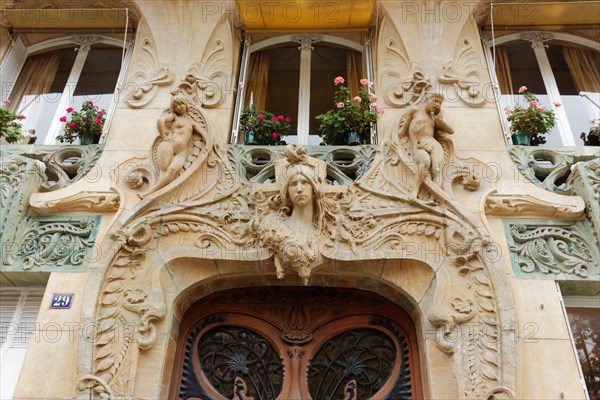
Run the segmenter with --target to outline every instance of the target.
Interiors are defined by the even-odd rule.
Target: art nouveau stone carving
[[[19,240],[12,245],[6,255],[4,263],[25,270],[33,269],[47,271],[49,266],[59,266],[64,270],[79,269],[89,262],[97,231],[97,218],[83,218],[78,221],[63,217],[39,217],[30,219],[18,232]]]
[[[159,136],[152,145],[151,154],[151,164],[137,168],[126,177],[126,182],[130,188],[138,190],[145,190],[145,195],[155,192],[167,185],[184,172],[194,163],[200,163],[205,160],[209,151],[212,147],[212,138],[209,134],[207,125],[200,111],[192,101],[184,95],[181,88],[177,91],[173,91],[170,106],[157,120],[157,128]]]
[[[449,136],[454,133],[453,129],[442,119],[440,114],[443,98],[442,94],[428,94],[424,104],[416,105],[403,114],[397,125],[397,129],[391,133],[391,140],[383,144],[390,157],[391,166],[402,164],[403,168],[398,168],[400,175],[395,178],[401,182],[400,186],[409,200],[414,201],[419,199],[431,202],[436,201],[428,196],[427,192],[431,192],[433,185],[451,194],[451,185],[457,179],[461,179],[464,187],[469,190],[476,190],[479,185],[479,178],[474,171],[455,161],[452,141]],[[427,182],[427,189],[423,192],[423,185]]]
[[[579,232],[583,228],[579,223],[564,227],[538,225],[512,224],[510,228],[510,237],[512,244],[509,248],[513,254],[513,261],[524,273],[540,272],[544,274],[558,274],[573,275],[583,278],[597,276],[600,272],[600,254],[596,243],[590,243],[585,234]]]
[[[89,192],[79,192],[70,196],[64,197],[54,200],[44,200],[36,201],[32,196],[31,203],[31,209],[41,214],[51,214],[66,213],[74,211],[103,212],[113,212],[118,210],[120,205],[120,198],[119,194],[113,191],[101,192]]]
[[[380,37],[385,39],[380,40],[379,48],[379,52],[383,55],[384,65],[381,69],[381,79],[385,101],[392,106],[401,107],[407,106],[419,102],[423,99],[425,94],[431,87],[430,81],[426,77],[419,63],[420,60],[415,61],[411,61],[401,38],[391,22],[384,18],[380,31]]]
[[[161,327],[157,323],[171,311],[164,297],[160,276],[163,265],[181,249],[186,249],[186,256],[204,259],[264,260],[272,257],[279,277],[291,271],[308,284],[322,262],[334,260],[367,260],[379,258],[411,258],[436,263],[425,255],[411,250],[415,243],[427,243],[444,262],[437,261],[436,287],[427,317],[438,333],[438,344],[441,350],[452,355],[459,388],[464,398],[476,398],[503,385],[513,386],[512,364],[509,335],[494,335],[500,325],[508,325],[506,308],[500,313],[498,296],[492,283],[502,278],[493,275],[499,268],[488,236],[479,223],[453,198],[451,187],[454,181],[465,179],[464,170],[453,153],[451,143],[443,143],[444,161],[454,161],[447,183],[438,184],[426,176],[417,199],[411,199],[408,180],[397,177],[413,174],[407,167],[415,164],[409,135],[398,140],[397,129],[383,147],[383,152],[376,154],[371,168],[350,186],[327,184],[327,170],[325,162],[309,157],[304,148],[289,146],[285,157],[274,162],[275,183],[253,184],[243,180],[228,162],[226,152],[216,147],[208,155],[201,169],[190,169],[185,187],[165,187],[158,202],[148,197],[128,215],[123,215],[111,239],[102,244],[113,257],[106,259],[96,318],[99,324],[91,369],[82,374],[82,387],[87,385],[99,393],[112,393],[116,396],[133,394],[132,379],[140,351],[151,348],[158,338]],[[477,327],[477,334],[460,336],[459,342],[451,340],[467,323]],[[133,327],[130,331],[117,330],[121,324]],[[177,248],[167,245],[177,240]],[[468,187],[472,175],[465,178]]]
[[[558,218],[579,218],[584,214],[585,208],[584,202],[579,198],[568,198],[564,200],[562,204],[555,200],[551,201],[547,201],[541,198],[528,194],[517,194],[513,193],[507,194],[500,194],[494,189],[485,199],[484,207],[485,213],[490,215],[513,216],[531,216],[547,218],[549,215]]]
[[[281,186],[280,194],[269,199],[269,208],[277,210],[254,223],[261,245],[273,251],[277,277],[281,279],[285,275],[284,271],[289,268],[298,274],[306,285],[312,269],[323,262],[319,247],[319,240],[330,246],[335,239],[353,243],[351,236],[344,227],[339,224],[340,207],[331,199],[325,196],[323,190],[326,171],[325,162],[309,158],[305,149],[294,145],[289,145],[286,150],[287,160],[281,160],[276,168],[276,179]]]
[[[134,71],[122,88],[130,93],[125,99],[125,103],[130,107],[136,109],[142,108],[149,104],[154,98],[158,92],[159,88],[169,85],[173,82],[173,75],[169,68],[160,62],[157,48],[148,23],[144,20],[138,25],[138,37],[142,39],[138,42],[141,46],[136,46],[132,59],[131,71]]]
[[[467,105],[473,107],[478,107],[484,105],[486,100],[483,94],[483,89],[482,76],[480,69],[482,62],[476,51],[470,38],[477,37],[477,35],[469,34],[464,30],[473,29],[472,24],[466,23],[459,37],[455,48],[454,59],[445,64],[438,78],[439,82],[443,84],[448,84],[453,86],[459,98]]]

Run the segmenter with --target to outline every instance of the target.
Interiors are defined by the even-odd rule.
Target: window
[[[600,306],[600,301],[599,297],[575,296],[564,298],[565,306],[576,351],[590,399],[595,399],[600,398],[600,320],[599,316]]]
[[[514,104],[518,98],[518,88],[524,85],[539,98],[542,105],[548,107],[554,102],[560,102],[563,106],[556,109],[558,119],[557,124],[547,137],[546,146],[553,147],[583,145],[580,136],[582,132],[588,132],[591,119],[600,118],[600,53],[597,48],[597,44],[591,41],[566,34],[542,32],[529,32],[525,33],[508,35],[495,40],[496,48],[489,51],[488,56],[492,58],[491,51],[495,51],[495,64],[496,78],[501,91],[500,108]],[[506,121],[502,113],[502,120]]]
[[[12,397],[26,353],[29,341],[36,327],[36,321],[44,291],[44,288],[15,288],[0,288],[0,346],[1,352],[0,377],[0,399],[8,399]]]
[[[24,131],[34,130],[37,144],[54,144],[64,125],[59,120],[61,116],[66,115],[66,108],[71,107],[78,110],[84,101],[92,101],[102,109],[108,110],[107,125],[114,107],[113,98],[123,64],[123,56],[122,41],[107,37],[86,35],[86,36],[51,39],[22,49],[26,58],[19,62],[17,54],[7,54],[1,69],[11,77],[2,82],[3,94],[10,98],[13,111],[26,116],[23,125]]]
[[[305,34],[301,35],[286,35],[267,38],[251,45],[248,40],[242,58],[235,122],[233,127],[232,142],[238,142],[238,122],[242,109],[254,103],[258,110],[266,110],[277,115],[286,115],[292,118],[291,134],[285,137],[286,142],[308,145],[318,145],[321,141],[318,132],[319,125],[315,118],[333,107],[333,96],[335,89],[333,81],[336,76],[344,76],[351,91],[358,92],[359,79],[366,77],[372,83],[370,60],[365,56],[368,51],[368,43],[361,34],[352,35],[348,38],[322,34]]]

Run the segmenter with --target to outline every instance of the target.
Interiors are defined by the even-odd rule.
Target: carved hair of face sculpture
[[[287,171],[291,172],[286,183],[282,189],[280,195],[282,202],[282,212],[287,215],[290,216],[295,208],[302,208],[307,206],[312,203],[313,207],[312,212],[312,222],[314,226],[320,229],[321,211],[321,206],[320,201],[322,194],[314,178],[310,176],[311,174],[300,168],[291,168]]]

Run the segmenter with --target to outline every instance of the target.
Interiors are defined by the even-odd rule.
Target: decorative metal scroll
[[[393,340],[387,335],[375,329],[358,329],[345,332],[326,342],[317,352],[310,365],[308,375],[308,381],[309,391],[312,399],[342,399],[348,396],[345,392],[349,382],[355,380],[356,399],[369,399],[382,388],[391,376],[397,357],[396,347]]]
[[[227,398],[234,398],[234,392],[236,377],[242,377],[247,386],[246,395],[258,399],[276,399],[281,392],[283,380],[283,368],[281,360],[276,352],[269,342],[256,333],[240,327],[222,326],[210,330],[201,337],[198,347],[199,355],[199,363],[203,373],[214,389]]]

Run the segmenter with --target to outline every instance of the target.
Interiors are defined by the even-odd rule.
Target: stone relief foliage
[[[90,192],[86,191],[77,193],[71,196],[63,197],[57,200],[41,201],[31,202],[31,209],[42,214],[49,214],[47,213],[57,214],[61,212],[82,211],[105,212],[113,212],[118,210],[120,206],[120,195],[114,191],[99,192]]]
[[[472,107],[478,107],[484,105],[486,100],[482,92],[482,71],[480,71],[482,63],[481,58],[476,50],[479,43],[476,39],[478,35],[468,31],[474,29],[471,24],[466,23],[458,37],[454,52],[454,59],[445,64],[442,71],[438,77],[438,81],[443,84],[452,85],[456,90],[458,97],[466,104]]]
[[[98,218],[86,218],[78,220],[61,217],[40,217],[29,219],[23,228],[18,229],[16,237],[20,239],[11,245],[3,264],[20,268],[24,270],[38,269],[47,270],[52,266],[51,270],[62,269],[70,269],[83,266],[90,259],[97,232]]]
[[[402,107],[410,105],[420,101],[431,86],[420,65],[415,61],[411,61],[401,38],[397,31],[387,19],[382,22],[380,38],[379,53],[382,54],[383,64],[381,79],[384,95],[386,102],[393,106]]]
[[[440,71],[436,64],[430,62],[425,58],[434,56],[434,54],[426,54],[426,50],[422,49],[417,53],[409,55],[399,33],[390,20],[384,18],[381,25],[379,37],[381,38],[378,51],[383,62],[380,80],[384,89],[384,99],[392,107],[403,107],[421,103],[424,99],[426,93],[432,90],[434,83],[430,77],[438,75],[437,82],[443,85],[435,89],[446,93],[443,84],[453,88],[457,97],[464,103],[471,107],[479,107],[484,105],[486,100],[482,92],[482,78],[486,72],[481,70],[481,57],[477,47],[478,33],[473,33],[471,24],[466,23],[458,36],[452,60],[446,62]]]
[[[552,226],[517,224],[510,224],[510,251],[514,253],[513,262],[519,266],[520,270],[526,273],[539,272],[546,274],[559,274],[574,275],[585,278],[600,274],[600,254],[596,243],[590,243],[586,236],[581,225],[577,223],[570,226],[562,227]]]
[[[141,51],[135,54],[132,70],[137,71],[132,74],[130,81],[124,87],[124,89],[132,89],[131,93],[125,101],[128,106],[136,109],[145,107],[156,95],[160,86],[165,86],[170,85],[173,81],[173,75],[166,66],[158,61],[157,50],[154,41],[151,37],[146,37],[141,40]],[[141,28],[148,31],[145,23]],[[151,34],[147,31],[147,35]]]

